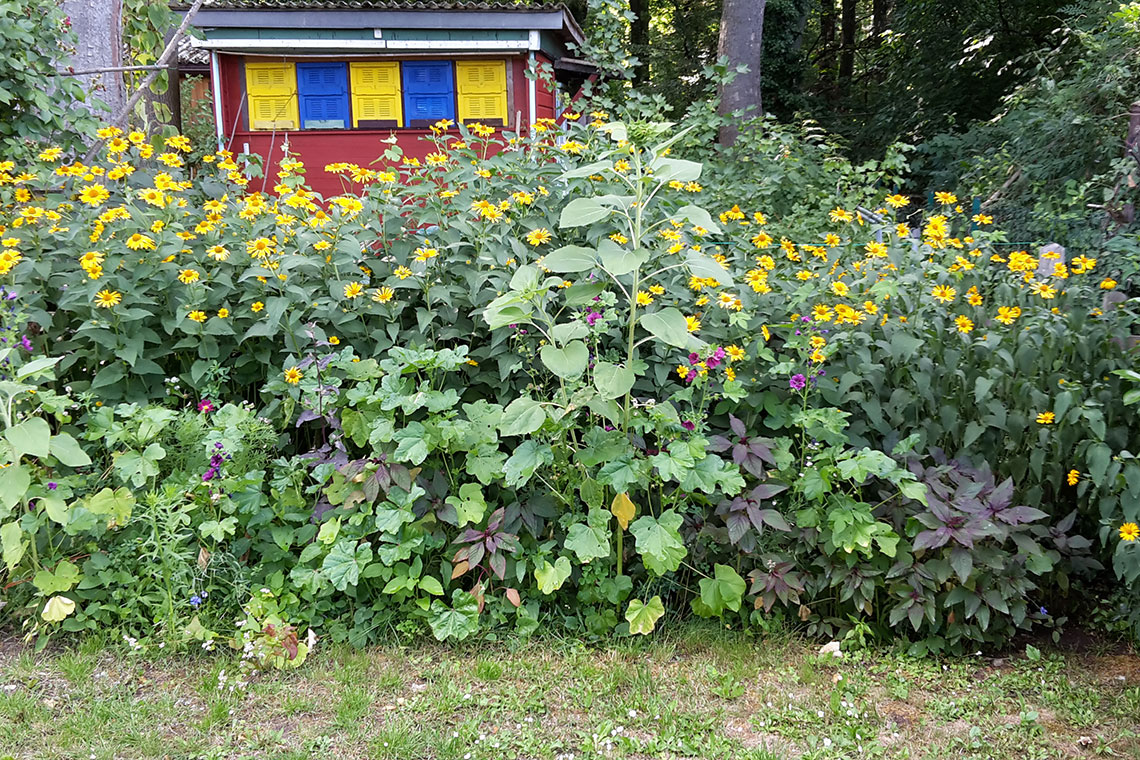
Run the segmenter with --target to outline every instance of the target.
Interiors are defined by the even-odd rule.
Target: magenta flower
[[[795,390],[802,390],[806,385],[806,376],[798,372],[789,379],[789,387]]]
[[[200,412],[204,412],[208,413],[214,411],[215,407],[212,402],[206,399],[202,399],[198,404],[196,409]]]
[[[600,312],[592,311],[586,315],[586,320],[589,326],[594,326],[599,319],[601,319],[602,315]]]

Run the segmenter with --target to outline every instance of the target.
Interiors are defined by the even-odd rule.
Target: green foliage
[[[49,0],[4,0],[0,5],[0,37],[6,41],[0,54],[0,103],[5,115],[0,121],[0,160],[26,158],[33,147],[50,140],[70,149],[82,149],[80,135],[91,131],[95,125],[95,119],[85,112],[83,104],[88,98],[79,82],[71,77],[54,77],[56,70],[65,68],[67,50],[74,42],[67,20],[57,3]],[[7,175],[9,170],[3,169],[0,175]]]

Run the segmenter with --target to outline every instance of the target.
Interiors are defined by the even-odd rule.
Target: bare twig
[[[1021,177],[1021,168],[1016,168],[1003,184],[985,201],[980,204],[980,210],[984,211],[988,209],[1000,196],[1006,190]]]
[[[169,65],[160,66],[154,65],[146,66],[132,66],[110,67],[82,70],[77,70],[55,71],[49,76],[78,76],[91,75],[105,73],[134,71],[147,70],[159,70],[173,68]]]

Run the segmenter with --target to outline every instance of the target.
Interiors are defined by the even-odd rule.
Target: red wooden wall
[[[389,146],[381,142],[395,133],[399,146],[407,156],[421,159],[435,147],[424,138],[429,130],[406,128],[377,130],[361,129],[333,130],[303,130],[287,132],[250,131],[244,104],[245,80],[242,55],[219,54],[219,68],[222,87],[222,123],[225,147],[236,155],[243,152],[256,153],[266,162],[266,177],[263,188],[261,178],[250,181],[249,190],[269,192],[276,183],[276,176],[283,153],[283,144],[288,141],[290,153],[304,162],[308,181],[313,190],[326,197],[344,192],[340,178],[324,172],[324,165],[346,161],[368,168]],[[522,134],[529,130],[528,81],[525,75],[527,60],[525,56],[512,56],[507,59],[513,81],[513,88],[509,129],[513,131],[517,111]],[[536,84],[536,113],[538,118],[555,118],[555,92],[538,80]],[[550,63],[549,59],[538,52],[539,63]]]

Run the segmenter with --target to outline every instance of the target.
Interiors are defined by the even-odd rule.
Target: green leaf
[[[478,601],[473,595],[460,589],[455,589],[452,594],[452,605],[450,609],[441,599],[432,602],[429,620],[433,635],[439,642],[450,639],[463,640],[478,631],[479,609]]]
[[[50,454],[62,464],[71,467],[78,467],[90,465],[92,461],[73,436],[66,433],[60,433],[51,437],[50,446]]]
[[[657,180],[663,182],[675,181],[688,182],[697,180],[700,176],[703,168],[701,163],[687,160],[663,157],[659,157],[652,161],[651,166],[654,170],[654,175]]]
[[[545,366],[558,377],[567,380],[576,379],[585,371],[589,356],[589,351],[585,343],[579,340],[573,340],[560,349],[548,344],[541,347],[540,352],[540,357]]]
[[[445,502],[455,507],[457,515],[457,526],[462,527],[470,522],[476,524],[481,522],[486,510],[486,504],[480,485],[472,483],[467,483],[460,486],[458,496],[449,496]]]
[[[396,431],[393,436],[393,440],[397,442],[397,447],[393,455],[394,460],[400,462],[408,462],[414,465],[419,465],[425,460],[431,450],[425,438],[426,430],[420,422],[411,422]]]
[[[329,579],[337,590],[344,591],[350,586],[355,587],[359,581],[362,572],[371,560],[373,555],[370,543],[366,541],[358,545],[353,540],[347,539],[341,541],[334,545],[322,563],[322,571]]]
[[[88,498],[84,504],[85,508],[90,512],[97,515],[110,515],[112,524],[124,525],[130,516],[136,499],[127,488],[121,487],[113,491],[109,488],[105,488]]]
[[[39,417],[32,417],[5,430],[4,436],[14,449],[16,460],[25,455],[46,458],[50,453],[50,447],[51,431],[47,421]]]
[[[31,477],[29,471],[23,464],[13,464],[0,470],[0,511],[0,517],[5,516],[10,512],[10,508],[18,504],[25,495],[31,483]]]
[[[677,570],[687,551],[680,537],[679,530],[683,522],[682,516],[671,509],[662,513],[658,519],[646,514],[632,523],[630,531],[636,539],[636,547],[647,569],[658,575]]]
[[[694,338],[688,330],[685,317],[681,311],[675,308],[669,307],[644,314],[639,320],[639,324],[656,338],[669,345],[681,348],[687,348],[694,342]]]
[[[631,599],[624,618],[629,622],[629,629],[631,634],[647,635],[654,630],[656,622],[664,615],[665,611],[661,598],[657,595],[651,598],[648,603],[644,603],[637,599]]]
[[[541,265],[553,273],[577,273],[590,270],[597,266],[596,253],[594,249],[577,246],[565,246],[546,255],[541,261]]]
[[[594,384],[600,395],[606,399],[615,399],[623,396],[630,391],[635,380],[635,375],[632,369],[624,368],[610,362],[600,361],[594,365]]]
[[[23,556],[28,545],[23,539],[23,533],[17,522],[13,521],[0,526],[0,548],[2,548],[3,560],[10,574],[19,563]]]
[[[544,464],[549,464],[553,462],[553,452],[550,446],[546,444],[539,444],[533,440],[528,439],[521,444],[507,460],[504,466],[504,478],[508,486],[518,487],[528,482],[536,470]]]
[[[610,215],[611,211],[597,202],[592,198],[574,198],[563,209],[560,216],[559,227],[564,229],[588,225],[606,218]]]
[[[198,528],[199,534],[205,538],[213,538],[214,542],[223,542],[227,537],[235,534],[238,522],[236,517],[231,516],[220,520],[211,520],[202,522]]]
[[[599,253],[602,267],[610,274],[614,276],[621,276],[634,272],[647,262],[651,254],[643,249],[633,250],[625,248],[610,240],[606,239],[599,244]]]
[[[700,598],[706,608],[716,615],[720,615],[725,609],[739,611],[742,597],[746,588],[745,580],[732,568],[725,565],[717,564],[714,569],[714,577],[701,579],[699,583],[700,591]]]
[[[721,285],[728,286],[733,285],[733,279],[731,273],[712,258],[703,254],[691,253],[685,258],[685,264],[694,276],[718,281]]]
[[[435,596],[442,596],[444,592],[443,586],[439,580],[433,576],[425,576],[418,581],[419,588],[429,594]]]
[[[546,420],[546,413],[540,403],[527,397],[519,397],[506,407],[499,425],[499,431],[504,436],[521,436],[528,435],[538,430]]]
[[[76,606],[74,601],[67,597],[59,596],[53,596],[45,605],[41,613],[41,617],[48,622],[59,622],[71,615],[74,611]]]
[[[588,514],[586,523],[576,523],[569,528],[564,546],[575,554],[581,563],[586,564],[593,560],[608,557],[610,552],[609,542],[610,538],[609,524],[610,516],[604,509],[591,509]]]
[[[80,581],[80,572],[78,566],[64,559],[56,567],[54,572],[44,569],[38,570],[33,579],[33,585],[45,595],[49,595],[68,591]]]
[[[63,358],[61,357],[40,357],[22,365],[16,372],[16,380],[22,380],[38,373],[51,368]]]
[[[534,572],[541,594],[548,595],[559,589],[571,574],[572,569],[568,558],[561,556],[552,565],[548,560],[543,560],[541,565],[537,565]]]
[[[53,496],[39,498],[37,501],[39,507],[42,507],[50,519],[61,526],[66,527],[70,513],[66,500]]]

